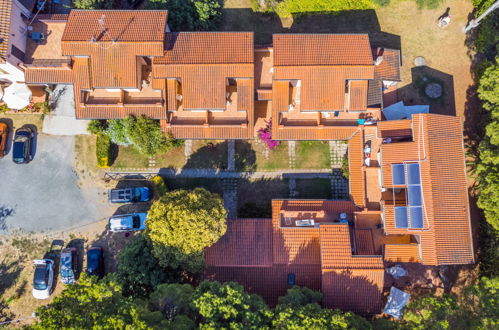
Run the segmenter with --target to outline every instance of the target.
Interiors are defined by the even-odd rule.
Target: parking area
[[[46,231],[64,231],[102,220],[112,214],[113,210],[107,202],[106,190],[90,182],[79,181],[73,167],[74,159],[74,136],[51,136],[40,134],[36,138],[36,150],[33,161],[25,165],[17,165],[13,163],[11,153],[7,154],[0,162],[1,183],[0,188],[0,232],[10,232],[16,229],[35,232]]]

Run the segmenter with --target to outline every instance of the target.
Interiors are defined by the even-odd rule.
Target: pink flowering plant
[[[269,150],[272,150],[277,147],[280,143],[279,141],[272,140],[272,136],[271,131],[272,124],[270,120],[268,123],[267,121],[267,126],[264,128],[262,128],[257,131],[259,139],[263,141],[265,143]]]

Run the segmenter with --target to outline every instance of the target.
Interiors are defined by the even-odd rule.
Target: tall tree
[[[199,325],[201,329],[255,329],[268,327],[272,313],[261,297],[256,295],[246,293],[241,285],[231,282],[222,284],[214,281],[203,281],[196,290],[193,303],[201,318]]]
[[[124,295],[129,296],[144,298],[148,296],[153,291],[155,287],[162,283],[177,281],[180,277],[177,270],[167,268],[160,266],[159,262],[152,252],[152,248],[147,240],[143,235],[140,235],[124,248],[119,254],[119,260],[116,275],[116,279],[122,287]]]
[[[146,235],[152,244],[154,254],[162,266],[176,268],[180,267],[190,272],[196,272],[201,269],[203,262],[203,250],[217,241],[226,232],[226,219],[227,213],[220,197],[202,188],[197,188],[191,191],[177,190],[165,194],[151,206],[148,215]]]
[[[96,276],[87,276],[83,274],[77,283],[66,287],[60,294],[55,297],[53,302],[46,306],[41,307],[37,309],[37,315],[39,319],[33,326],[34,329],[90,329],[94,328],[107,329],[147,329],[149,326],[141,317],[143,311],[134,304],[131,298],[125,298],[121,293],[121,289],[112,276],[99,281]]]

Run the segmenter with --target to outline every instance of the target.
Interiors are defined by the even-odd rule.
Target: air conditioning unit
[[[315,223],[313,219],[305,219],[303,220],[297,220],[295,221],[295,225],[298,227],[310,227],[315,225]]]

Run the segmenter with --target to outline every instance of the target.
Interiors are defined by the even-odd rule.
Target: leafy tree
[[[320,302],[322,298],[322,294],[320,292],[314,291],[308,288],[304,287],[295,286],[292,288],[287,290],[287,295],[285,296],[279,297],[278,302],[279,305],[286,305],[291,307],[304,306],[308,304],[316,303]]]
[[[82,275],[78,283],[68,286],[58,295],[54,299],[49,305],[38,308],[37,313],[39,320],[33,326],[34,329],[62,329],[66,328],[81,329],[97,328],[102,329],[145,329],[149,326],[141,317],[143,310],[134,304],[130,298],[125,298],[121,293],[121,288],[112,277],[107,277],[99,281],[97,277]]]
[[[403,324],[412,329],[491,329],[499,327],[499,307],[497,302],[499,286],[499,278],[490,279],[483,278],[476,284],[465,288],[464,293],[458,297],[453,294],[445,294],[439,297],[431,296],[426,296],[412,301],[407,306],[404,313]]]
[[[165,9],[169,10],[169,22],[175,31],[191,31],[216,30],[221,23],[222,17],[222,13],[220,4],[218,0],[149,0],[145,7],[148,9]]]
[[[322,293],[304,287],[295,286],[288,290],[286,296],[279,297],[272,321],[272,327],[280,329],[367,329],[371,328],[370,324],[363,318],[352,313],[343,313],[337,310],[324,309],[318,304],[322,298]]]
[[[131,143],[127,135],[128,130],[129,130],[128,126],[130,125],[130,121],[127,119],[124,120],[119,119],[115,120],[108,120],[108,126],[105,132],[107,136],[111,139],[114,144],[125,146],[131,144]]]
[[[272,328],[281,329],[318,329],[368,329],[372,328],[368,321],[361,317],[349,312],[347,313],[343,313],[338,310],[322,309],[317,303],[300,306],[278,305],[274,313],[274,317],[272,320]]]
[[[201,269],[203,262],[203,250],[217,241],[226,232],[226,219],[227,213],[223,205],[222,199],[217,195],[209,192],[202,188],[197,188],[191,191],[177,190],[165,194],[151,206],[148,215],[146,234],[153,247],[153,252],[162,266],[175,268],[180,267],[190,272],[196,272]]]
[[[140,235],[124,248],[119,255],[119,261],[116,274],[117,281],[122,286],[124,295],[138,297],[145,297],[154,290],[155,287],[162,283],[177,281],[179,277],[177,270],[167,269],[160,266],[158,261],[153,255],[151,246],[143,235]]]
[[[73,0],[73,5],[78,9],[113,9],[114,1],[112,0]]]
[[[218,329],[222,328],[231,329],[264,328],[268,327],[272,313],[261,297],[246,293],[241,285],[231,282],[222,284],[215,281],[203,281],[196,290],[193,303],[201,318],[199,326],[202,329]]]
[[[167,151],[172,148],[181,145],[182,143],[174,138],[170,135],[166,136],[162,132],[158,121],[142,116],[139,117],[130,117],[124,120],[125,122],[126,137],[135,148],[141,153],[145,155],[151,156],[159,152]]]
[[[497,112],[497,106],[499,106],[499,57],[495,64],[490,66],[485,70],[480,78],[479,82],[478,91],[480,99],[485,103],[486,109]],[[499,115],[499,113],[496,114]]]
[[[97,135],[100,134],[104,134],[107,128],[107,124],[105,120],[91,120],[87,127],[87,131],[91,134]]]
[[[160,284],[150,296],[149,301],[152,309],[162,312],[165,318],[169,320],[175,320],[180,315],[189,316],[193,316],[192,304],[194,291],[193,287],[189,284]]]

